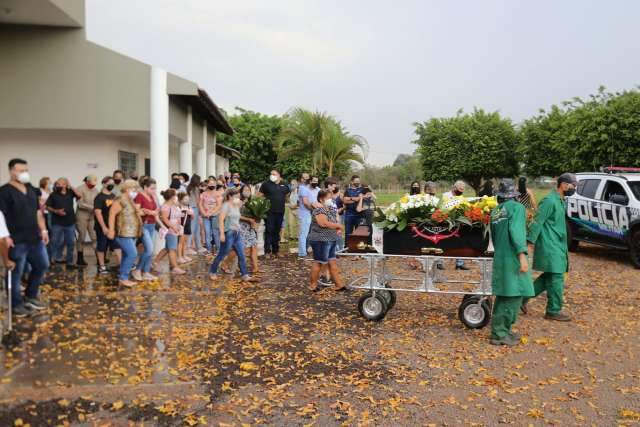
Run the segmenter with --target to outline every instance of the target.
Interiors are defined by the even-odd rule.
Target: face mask
[[[336,187],[333,191],[334,194],[337,194],[339,191],[338,187],[337,189]]]
[[[327,207],[329,207],[333,206],[333,203],[331,199],[329,198],[324,201],[324,205]]]
[[[136,176],[132,176],[130,179],[137,181],[138,179],[138,177]]]
[[[460,196],[464,193],[458,190],[454,190],[453,194],[457,196]]]
[[[26,184],[30,182],[30,177],[29,173],[25,171],[20,173],[17,178],[18,181],[24,184]]]
[[[114,182],[117,186],[118,185],[123,181],[119,178],[114,178]]]
[[[356,188],[360,187],[360,183],[353,183],[353,186]]]
[[[206,189],[211,190],[215,190],[216,188],[216,186],[210,185],[206,187],[208,188]]]
[[[114,188],[114,184],[108,184],[107,183],[106,188],[108,191],[112,191]]]
[[[129,191],[129,196],[131,199],[135,199],[138,193],[136,192],[138,191],[131,191],[130,193]]]
[[[569,197],[574,195],[576,190],[574,189],[576,188],[570,188],[564,191],[564,195]]]
[[[317,182],[313,182],[310,184],[312,188],[316,188],[318,187],[318,183]]]
[[[411,188],[411,192],[412,196],[414,194],[418,194],[420,190],[419,187],[413,187]]]
[[[90,184],[88,181],[87,186],[89,189],[93,189],[95,186],[95,184],[91,183]]]
[[[270,175],[270,178],[271,182],[276,182],[278,180],[278,176],[276,175]]]

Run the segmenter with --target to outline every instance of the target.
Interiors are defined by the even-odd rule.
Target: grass
[[[389,192],[381,190],[375,192],[377,200],[377,205],[382,207],[387,206],[396,201],[406,194],[406,192]],[[548,188],[532,188],[535,197],[538,203],[549,193],[550,189]],[[472,197],[476,194],[472,191],[466,191],[464,195],[468,197]]]

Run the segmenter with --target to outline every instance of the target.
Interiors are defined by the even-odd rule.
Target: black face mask
[[[412,195],[418,194],[420,191],[419,187],[412,187],[410,193]]]
[[[117,186],[118,185],[120,184],[122,180],[118,178],[114,178],[114,182]]]
[[[112,191],[114,188],[114,184],[109,184],[105,187],[108,191]]]
[[[575,188],[571,188],[564,191],[564,195],[567,197],[573,196],[574,195],[576,191]]]
[[[356,188],[360,187],[360,183],[355,183],[352,185]]]
[[[333,191],[334,194],[337,194],[339,191],[338,187],[337,189],[336,187]]]
[[[211,190],[215,190],[216,188],[216,186],[207,186],[207,189]]]
[[[131,179],[137,181],[139,178],[136,176],[132,176]]]
[[[316,188],[318,187],[318,183],[313,183],[313,182],[310,184],[312,188]]]
[[[453,193],[454,195],[459,196],[463,195],[463,192],[462,192],[458,190],[454,190]]]

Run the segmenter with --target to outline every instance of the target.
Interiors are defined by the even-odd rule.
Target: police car
[[[599,173],[577,173],[577,186],[575,194],[567,198],[568,236],[569,250],[575,251],[581,241],[593,243],[612,248],[629,251],[632,262],[636,268],[640,268],[640,168],[632,168],[610,167]]]

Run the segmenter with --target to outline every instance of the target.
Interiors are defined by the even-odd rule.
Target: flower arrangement
[[[258,221],[265,219],[270,208],[270,201],[263,197],[252,197],[243,205],[242,213],[244,216],[252,218]]]
[[[490,218],[490,211],[498,205],[495,197],[468,198],[461,196],[440,199],[426,194],[418,195],[405,195],[398,201],[393,203],[384,210],[378,209],[374,221],[377,226],[385,229],[402,231],[410,224],[445,227],[450,231],[462,225],[466,225],[474,227],[482,227],[487,231]]]

